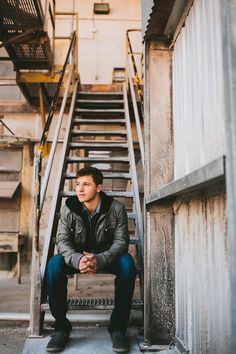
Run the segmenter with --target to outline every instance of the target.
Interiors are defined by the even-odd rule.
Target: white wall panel
[[[192,8],[181,31],[174,47],[173,60],[173,113],[174,141],[175,179],[183,176],[197,169],[220,156],[225,154],[223,93],[223,75],[222,52],[221,30],[220,13],[220,0],[195,0]]]

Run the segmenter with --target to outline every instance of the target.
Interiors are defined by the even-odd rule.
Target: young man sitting
[[[130,351],[128,340],[125,335],[130,314],[132,297],[134,291],[136,271],[133,259],[128,253],[129,238],[127,214],[124,205],[106,194],[102,191],[103,175],[98,169],[91,167],[79,169],[76,178],[76,192],[77,196],[69,197],[63,207],[59,224],[56,245],[57,243],[58,254],[52,257],[48,264],[47,273],[47,281],[50,311],[55,319],[54,331],[46,349],[49,352],[62,351],[67,344],[72,327],[66,316],[67,310],[67,275],[76,273],[87,274],[95,273],[100,270],[116,275],[115,282],[115,290],[114,309],[111,315],[110,322],[108,329],[113,343],[113,351],[121,353]]]

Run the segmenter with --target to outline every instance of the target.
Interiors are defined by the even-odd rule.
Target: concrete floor
[[[76,327],[71,333],[70,340],[63,353],[68,354],[108,354],[113,353],[112,346],[109,333],[105,327],[86,327],[80,328]],[[23,349],[22,354],[40,354],[47,353],[45,349],[50,337],[49,332],[44,338],[36,339],[27,339]],[[138,334],[138,330],[135,328],[130,328],[127,332],[127,336],[129,339],[131,347],[130,353],[135,354],[140,354],[138,343],[136,337]]]

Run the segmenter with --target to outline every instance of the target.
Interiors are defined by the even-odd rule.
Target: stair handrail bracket
[[[49,109],[48,116],[36,154],[34,166],[34,184],[35,188],[34,203],[34,218],[33,231],[32,254],[31,292],[30,311],[31,309],[30,330],[31,336],[36,337],[40,335],[40,312],[42,285],[42,281],[40,273],[40,244],[39,240],[40,230],[40,219],[51,171],[57,145],[59,134],[67,101],[70,95],[70,88],[76,76],[74,56],[70,65],[70,70],[67,79],[66,86],[56,128],[54,134],[52,145],[48,159],[48,161],[43,180],[43,184],[41,186],[41,173],[42,159],[53,117],[57,106],[60,93],[71,52],[74,50],[75,44],[75,32],[72,37],[61,75],[57,87],[54,98]]]

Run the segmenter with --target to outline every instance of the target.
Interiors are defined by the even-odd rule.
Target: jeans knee
[[[65,263],[64,258],[63,256],[58,254],[58,255],[53,256],[50,260],[47,267],[47,278],[57,277],[57,276],[62,274],[65,267]]]
[[[132,257],[130,254],[126,254],[121,256],[118,258],[118,265],[120,274],[126,278],[134,278],[136,275],[136,269],[133,258]]]

